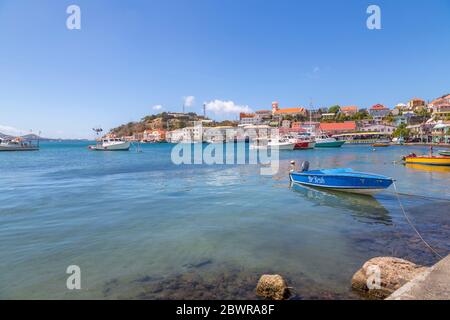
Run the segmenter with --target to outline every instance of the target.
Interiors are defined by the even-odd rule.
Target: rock
[[[256,290],[257,295],[266,299],[273,300],[281,300],[288,299],[290,295],[290,291],[286,283],[283,278],[279,275],[263,275],[259,280]]]
[[[354,275],[352,279],[352,288],[366,294],[371,298],[384,299],[419,274],[427,270],[427,268],[402,259],[391,257],[376,257],[366,262]],[[376,278],[379,273],[379,282]],[[371,284],[370,289],[367,283]]]

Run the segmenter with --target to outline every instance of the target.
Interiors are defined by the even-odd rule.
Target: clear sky
[[[281,107],[308,106],[311,99],[316,107],[335,104],[367,107],[380,102],[390,107],[414,97],[420,97],[427,100],[450,92],[450,0],[411,1],[317,0],[141,0],[0,0],[0,132],[19,130],[42,130],[44,136],[69,138],[92,137],[91,127],[101,126],[105,129],[160,111],[182,111],[183,97],[189,97],[187,110],[201,112],[203,103],[212,101],[208,115],[216,119],[237,118],[233,111],[268,109],[273,100],[279,101]],[[382,30],[369,30],[366,26],[367,8],[371,3],[381,7]],[[81,7],[81,30],[66,29],[67,6],[75,4]]]

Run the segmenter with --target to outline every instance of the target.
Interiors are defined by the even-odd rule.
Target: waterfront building
[[[346,144],[371,144],[375,143],[380,140],[385,140],[390,138],[390,134],[386,133],[374,132],[356,132],[352,133],[345,133],[341,134],[333,135],[334,138],[341,141],[346,141]]]
[[[406,128],[410,130],[410,139],[413,141],[427,143],[432,142],[432,129],[435,125],[436,124],[425,123],[423,124],[408,125]]]
[[[450,144],[450,121],[440,121],[433,127],[432,132],[432,138],[434,143],[443,143]]]
[[[163,130],[145,130],[142,134],[140,141],[151,142],[160,142],[165,140],[166,138],[166,132]]]
[[[347,116],[353,116],[357,114],[359,109],[357,106],[344,106],[340,108],[341,113],[342,113]]]
[[[320,123],[319,128],[320,131],[326,134],[334,135],[339,134],[354,132],[356,130],[357,126],[355,121],[344,121],[346,122],[338,123]]]
[[[201,126],[193,126],[191,127],[187,127],[180,129],[173,130],[166,133],[166,139],[168,142],[177,143],[183,141],[202,141],[203,133],[203,127]]]
[[[360,131],[365,132],[374,132],[385,133],[391,135],[392,135],[396,128],[397,127],[389,125],[381,124],[371,124],[373,125],[368,125],[360,128]]]

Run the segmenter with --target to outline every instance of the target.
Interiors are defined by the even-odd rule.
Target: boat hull
[[[407,164],[420,164],[429,165],[446,166],[450,166],[450,157],[446,156],[437,156],[431,157],[423,156],[419,156],[417,157],[405,157],[404,162]]]
[[[90,146],[89,149],[95,151],[127,151],[130,149],[131,143],[127,141],[123,143],[110,145],[104,146],[96,145],[98,146]]]
[[[356,176],[346,175],[342,176],[338,175],[330,175],[296,172],[290,172],[290,178],[292,182],[311,187],[354,193],[365,194],[375,194],[386,189],[392,185],[393,180],[389,178],[384,178],[377,176]]]
[[[389,147],[390,145],[391,144],[380,143],[376,143],[371,145],[374,147]]]
[[[448,151],[442,150],[437,153],[440,153],[438,154],[442,156],[446,156],[450,157],[450,151]]]
[[[316,142],[315,147],[318,148],[338,148],[345,144],[345,141],[340,141],[336,140],[338,141],[328,142]]]
[[[301,150],[312,149],[314,148],[316,144],[313,142],[296,142],[294,146],[294,150]]]
[[[37,147],[8,147],[0,146],[0,152],[9,152],[26,151],[37,151],[40,149]]]

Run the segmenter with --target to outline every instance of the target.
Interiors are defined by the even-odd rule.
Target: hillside
[[[34,134],[27,134],[20,137],[24,139],[25,140],[34,140],[49,141],[56,140],[54,139],[39,137],[38,135]],[[3,139],[8,140],[16,138],[15,136],[5,135],[7,134],[0,133],[0,138]]]
[[[112,133],[119,137],[130,136],[137,133],[140,133],[146,130],[173,130],[183,128],[188,126],[192,126],[195,121],[205,120],[206,118],[195,113],[172,113],[165,112],[157,114],[146,116],[137,122],[130,122],[117,127],[110,130],[110,133]]]

